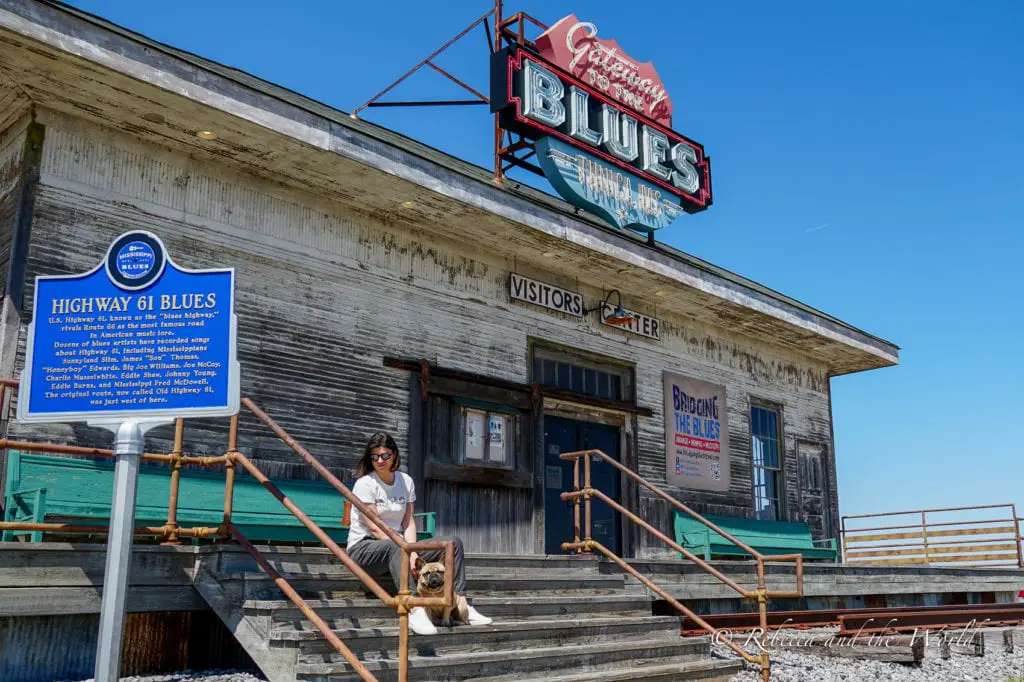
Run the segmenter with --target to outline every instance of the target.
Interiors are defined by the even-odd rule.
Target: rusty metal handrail
[[[746,661],[760,665],[764,682],[770,680],[770,659],[767,649],[767,599],[772,598],[799,598],[803,596],[803,558],[802,554],[780,555],[764,555],[733,537],[705,518],[599,450],[587,450],[559,455],[561,459],[574,462],[574,491],[560,494],[561,499],[574,502],[574,541],[561,544],[563,550],[589,552],[595,548],[664,599],[678,611],[691,619],[718,641],[726,645]],[[718,637],[721,631],[700,617],[591,536],[591,498],[596,498],[640,526],[745,598],[757,599],[761,628],[760,654],[754,656],[728,638]],[[758,587],[753,591],[743,587],[704,560],[698,557],[622,505],[591,485],[591,457],[596,457],[612,466],[753,556],[757,563]],[[765,563],[781,563],[795,561],[796,589],[792,591],[775,591],[766,589]],[[580,459],[584,461],[583,486],[580,485]],[[584,522],[581,529],[581,499],[583,503]]]
[[[939,508],[868,514],[846,515],[842,517],[840,530],[843,559],[846,563],[899,565],[903,564],[924,565],[974,562],[979,567],[1017,566],[1024,569],[1024,542],[1016,509],[1016,505],[1011,503]],[[929,520],[928,514],[991,510],[1009,510],[1009,517],[936,522]],[[860,519],[877,519],[887,517],[920,517],[919,521],[909,524],[855,528],[847,528],[848,521]],[[946,540],[951,537],[974,537],[972,540]],[[900,540],[919,540],[908,544],[892,544]],[[996,554],[977,555],[987,551],[1001,552]],[[962,530],[949,530],[960,526]]]
[[[1012,523],[1014,519],[1008,518],[990,519],[951,522],[929,523],[929,527],[947,527],[956,526],[979,525],[999,523]],[[861,528],[854,528],[846,529],[848,533],[860,533],[885,530],[907,530],[914,529],[918,530],[922,527],[920,523],[912,524],[888,526]],[[844,520],[853,517],[843,517]],[[920,512],[907,512],[916,514]]]
[[[234,452],[233,457],[298,519],[347,568],[386,605],[397,610],[399,617],[399,682],[408,682],[408,618],[410,609],[416,607],[444,607],[454,604],[454,541],[428,541],[409,543],[402,538],[401,573],[398,596],[392,597],[293,502],[242,453]],[[422,597],[411,595],[409,583],[410,553],[414,551],[443,549],[445,553],[445,597]],[[286,585],[289,589],[285,593],[305,615],[315,615],[311,620],[324,634],[326,626],[309,606],[294,600],[298,596],[284,578],[274,571],[255,547],[243,540],[244,536],[227,520],[227,531],[240,542],[257,561],[260,566],[279,586]],[[325,638],[353,667],[363,680],[375,682],[377,678],[365,668],[339,638],[332,634]],[[348,489],[338,482],[348,492],[349,502],[358,500]],[[249,399],[243,399],[250,409],[255,407]],[[385,525],[375,515],[376,522]],[[319,463],[307,452],[313,462]]]
[[[918,509],[908,511],[888,512],[867,514],[847,515],[842,516],[845,519],[868,518],[876,518],[886,516],[895,516],[917,514],[924,512],[932,513],[937,512],[964,511],[972,511],[977,510],[1015,507],[1015,504],[991,504],[989,505],[963,506],[957,507]]]
[[[446,607],[454,604],[454,541],[429,540],[410,543],[381,521],[374,508],[362,502],[324,466],[249,398],[242,398],[242,405],[268,427],[362,513],[368,524],[384,533],[402,549],[399,593],[393,598],[293,502],[250,460],[237,449],[239,418],[237,414],[231,417],[227,453],[218,457],[190,457],[182,454],[184,426],[182,418],[175,421],[174,445],[170,454],[143,454],[141,459],[166,463],[172,467],[167,521],[163,527],[144,526],[135,528],[135,534],[165,537],[167,544],[177,544],[178,538],[232,538],[242,546],[283,592],[318,629],[325,638],[365,682],[373,682],[377,680],[329,627],[270,564],[263,555],[232,523],[234,481],[236,464],[240,465],[278,500],[347,568],[378,598],[388,606],[396,609],[399,617],[399,682],[408,682],[409,612],[414,607]],[[208,467],[223,464],[225,468],[225,488],[223,522],[217,527],[182,528],[176,520],[181,467],[187,464]],[[444,550],[445,578],[443,597],[422,597],[411,594],[409,582],[411,552]],[[2,437],[0,441],[0,450],[11,448],[27,451],[114,458],[113,450],[13,440]],[[40,523],[0,521],[0,530],[12,530],[63,533],[108,533],[109,526],[68,523]],[[0,408],[4,403],[8,388],[17,388],[19,381],[0,377]]]
[[[314,625],[328,642],[340,653],[356,672],[362,680],[372,681],[377,680],[348,647],[337,636],[326,623],[293,588],[284,577],[280,575],[259,551],[235,525],[231,524],[227,527],[231,535],[252,557],[260,567],[273,581],[282,592]]]
[[[269,428],[291,449],[329,483],[365,517],[369,520],[372,525],[383,532],[393,541],[401,547],[406,543],[405,539],[380,520],[374,508],[358,499],[350,489],[346,486],[331,472],[268,415],[249,398],[242,398],[241,404]]]

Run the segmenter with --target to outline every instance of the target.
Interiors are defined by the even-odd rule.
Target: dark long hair
[[[390,470],[395,471],[399,469],[401,465],[401,460],[398,445],[392,436],[385,432],[376,432],[369,439],[365,447],[363,455],[358,464],[356,470],[356,478],[368,475],[375,471],[370,458],[372,450],[383,447],[388,449],[393,453]]]

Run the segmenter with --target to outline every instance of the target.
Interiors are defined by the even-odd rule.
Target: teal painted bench
[[[733,517],[705,515],[705,518],[740,541],[765,555],[792,554],[802,554],[805,559],[837,561],[838,553],[835,539],[817,540],[812,538],[809,527],[806,523],[796,522],[764,521]],[[717,556],[738,556],[749,557],[749,554],[703,524],[682,512],[674,510],[674,529],[676,543],[708,561]]]
[[[114,466],[113,460],[86,460],[8,451],[5,489],[4,520],[19,522],[63,522],[90,525],[105,524],[110,517]],[[282,543],[318,542],[311,532],[254,478],[240,473],[235,476],[232,522],[251,540]],[[180,527],[219,526],[223,519],[225,473],[183,468],[179,482],[177,519]],[[326,481],[274,480],[275,484],[336,542],[344,546],[348,539],[347,515],[343,497]],[[168,466],[142,465],[139,472],[136,508],[136,526],[163,526],[167,518],[171,471]],[[418,539],[435,538],[436,519],[433,512],[417,514]],[[17,535],[29,535],[32,542],[42,542],[43,531],[3,531],[2,541],[11,541]]]

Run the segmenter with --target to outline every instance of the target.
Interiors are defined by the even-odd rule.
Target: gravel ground
[[[772,658],[772,682],[874,682],[882,680],[889,682],[991,682],[1024,681],[1024,651],[1018,646],[1014,653],[1008,653],[1000,646],[994,646],[990,639],[983,657],[960,655],[955,654],[948,660],[941,659],[937,645],[926,647],[924,660],[919,665],[901,664],[812,655],[786,648],[769,646]],[[748,665],[748,669],[732,677],[730,682],[761,682],[759,667]],[[716,644],[713,648],[716,655],[733,659],[737,656],[723,645]]]
[[[179,673],[145,676],[125,677],[121,678],[121,682],[263,682],[263,678],[247,673],[221,670],[215,671],[183,672]],[[80,682],[95,682],[92,678]]]

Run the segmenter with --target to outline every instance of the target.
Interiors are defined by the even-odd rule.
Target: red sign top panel
[[[597,27],[591,22],[582,22],[574,14],[561,19],[536,39],[536,46],[543,57],[615,101],[667,127],[671,127],[673,105],[658,74],[650,62],[638,62],[625,54],[614,39],[597,38]]]

